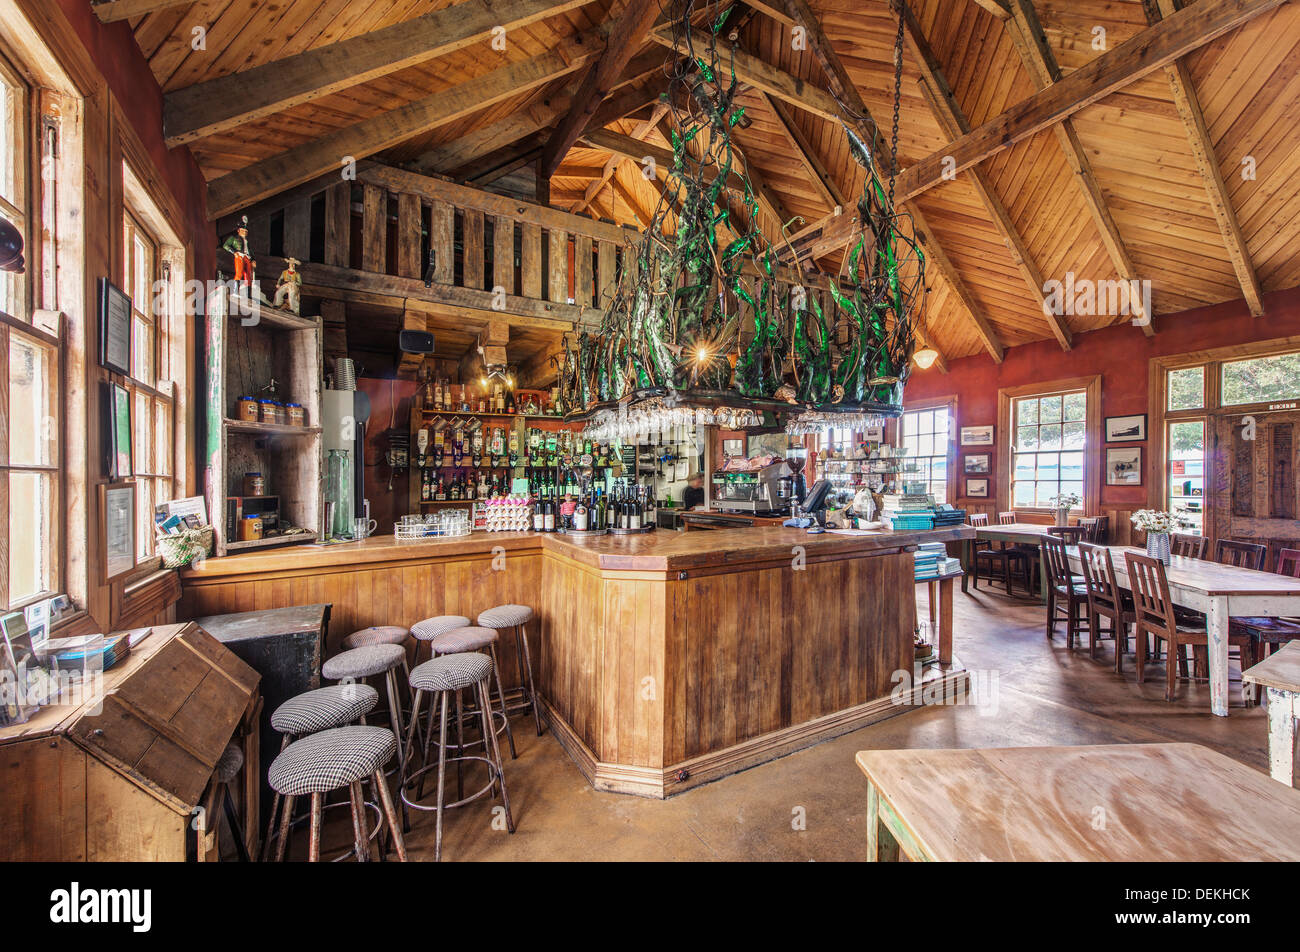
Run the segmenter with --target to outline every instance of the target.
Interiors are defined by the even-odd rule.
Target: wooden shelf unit
[[[322,360],[322,332],[319,318],[299,316],[234,294],[228,284],[220,284],[209,294],[206,321],[207,424],[205,442],[205,495],[214,532],[214,555],[220,557],[231,551],[315,542],[321,532],[323,475],[324,471],[321,422]],[[241,542],[227,532],[227,499],[243,495],[241,484],[245,472],[261,472],[267,481],[267,494],[280,497],[280,523],[307,529],[307,533]],[[274,379],[279,399],[301,404],[306,414],[306,427],[237,420],[239,396],[260,396]]]

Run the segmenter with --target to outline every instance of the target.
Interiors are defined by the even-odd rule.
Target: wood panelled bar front
[[[961,541],[971,530],[961,527],[929,533],[809,534],[800,529],[755,528],[576,540],[568,536],[507,533],[410,543],[375,536],[365,542],[214,558],[185,573],[184,610],[191,615],[276,608],[299,603],[332,602],[331,641],[367,625],[403,625],[440,613],[470,616],[504,602],[531,605],[539,618],[530,628],[539,687],[554,734],[595,789],[661,798],[906,710],[920,701],[921,684],[913,672],[913,636],[916,626],[912,551],[920,541]],[[965,672],[955,664],[928,669],[925,696],[938,699],[964,687]],[[498,646],[507,686],[515,671],[511,638]]]

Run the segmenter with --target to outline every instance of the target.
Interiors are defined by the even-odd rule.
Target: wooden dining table
[[[975,547],[977,542],[1000,542],[1032,546],[1041,548],[1043,538],[1048,536],[1047,525],[1028,523],[1009,523],[975,528],[975,539],[965,541],[963,567],[967,574],[962,580],[962,592],[966,593],[969,575],[975,570]],[[1040,556],[1039,563],[1041,601],[1045,602],[1048,585],[1044,560]]]
[[[1228,714],[1228,633],[1230,617],[1257,616],[1279,617],[1300,615],[1300,579],[1181,556],[1173,556],[1165,569],[1172,601],[1177,605],[1204,613],[1207,617],[1209,673],[1212,712],[1220,717]],[[1110,546],[1117,584],[1131,591],[1125,553],[1144,551],[1133,547]],[[1076,547],[1068,550],[1072,569],[1082,575],[1082,564]],[[1253,697],[1253,686],[1243,681],[1243,698]]]

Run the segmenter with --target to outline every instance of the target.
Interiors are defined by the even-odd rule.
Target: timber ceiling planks
[[[1072,115],[1079,147],[1139,278],[1151,280],[1156,315],[1239,298],[1244,293],[1164,69],[1144,76]],[[1300,3],[1275,8],[1209,42],[1180,61],[1203,111],[1206,133],[1251,266],[1264,292],[1300,285]],[[163,90],[169,93],[406,23],[464,0],[204,0],[170,4],[128,21]],[[206,177],[211,181],[478,78],[501,66],[522,63],[603,27],[626,12],[627,1],[557,2],[555,14],[509,30],[504,51],[481,42],[327,93],[189,144]],[[1032,264],[1046,278],[1116,279],[1115,265],[1056,134],[1048,129],[1014,143],[977,164]],[[855,202],[864,179],[838,123],[749,86],[739,96],[749,122],[736,135],[745,160],[768,190],[758,223],[775,240],[781,227],[772,212],[789,217],[791,234],[829,215],[834,194]],[[966,171],[913,199],[968,296],[1006,347],[1051,335],[1035,295]],[[1036,86],[1013,41],[1012,25],[975,0],[910,0],[911,10],[970,127],[978,128],[1035,94]],[[572,106],[583,72],[554,78],[399,141],[376,155],[380,160],[464,176],[538,148]],[[894,18],[887,0],[808,0],[850,79],[886,135],[892,110]],[[636,226],[654,213],[666,184],[646,180],[635,162],[619,157],[606,174],[612,154],[580,143],[565,154],[550,182],[552,203]],[[1143,0],[1032,0],[1045,45],[1066,77],[1148,28]],[[739,33],[743,51],[823,94],[830,86],[813,52],[796,42],[785,0],[756,0]],[[903,169],[942,151],[952,138],[931,110],[916,60],[904,51],[898,154]],[[936,268],[923,318],[930,337],[948,359],[986,351],[965,304]],[[664,77],[642,73],[642,109],[604,128],[632,136]],[[1074,333],[1129,320],[1123,315],[1071,315],[1065,321]],[[669,52],[649,40],[633,51],[629,72]],[[498,178],[489,188],[521,190],[532,175],[530,166]],[[491,0],[504,18],[524,0]],[[658,128],[643,140],[662,149],[669,145]],[[618,95],[634,100],[626,77]],[[822,263],[838,263],[834,248]],[[1246,159],[1255,174],[1241,175]]]

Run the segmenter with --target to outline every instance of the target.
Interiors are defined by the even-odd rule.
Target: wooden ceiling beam
[[[518,28],[581,6],[589,0],[505,0],[488,4],[485,0],[468,0],[408,21],[167,93],[164,97],[164,129],[169,147],[236,128],[240,125],[466,47],[489,38],[496,27]]]
[[[92,3],[92,10],[101,21],[107,23],[147,16],[154,12],[192,2],[192,0],[100,0]]]
[[[565,155],[590,123],[600,105],[614,89],[623,72],[642,45],[647,32],[660,16],[659,4],[653,0],[632,0],[623,10],[611,28],[604,52],[594,65],[590,67],[575,95],[572,107],[549,138],[539,165],[540,174],[549,178],[560,165]]]
[[[787,104],[765,92],[760,93],[775,116],[778,124],[787,140],[807,172],[807,176],[831,211],[846,204],[846,198],[829,173],[811,141],[807,137],[791,112]]]
[[[580,140],[593,148],[600,149],[631,160],[640,164],[646,157],[652,159],[660,172],[665,176],[672,175],[674,164],[674,155],[671,150],[657,145],[604,129],[589,129],[581,135]],[[743,179],[738,173],[733,171],[728,176],[727,187],[733,189],[743,188]]]
[[[1105,248],[1120,279],[1127,282],[1137,282],[1137,269],[1119,232],[1088,158],[1071,119],[1067,118],[1052,128]],[[1040,91],[1060,80],[1062,74],[1054,54],[1048,44],[1042,27],[1031,0],[1008,0],[1010,17],[1006,21],[1010,37],[1036,89]],[[1148,319],[1139,325],[1148,337],[1154,336],[1154,315],[1144,315]],[[1135,305],[1140,309],[1140,295]]]
[[[616,195],[624,201],[643,230],[649,228],[654,216],[644,209],[636,197],[629,191],[616,174],[612,174],[609,181]],[[622,163],[630,160],[622,159]]]
[[[208,215],[212,219],[332,170],[338,171],[343,157],[364,158],[414,136],[433,129],[577,70],[599,52],[590,35],[568,39],[546,53],[496,69],[459,85],[335,131],[210,182]]]
[[[996,363],[1001,363],[1004,358],[1004,348],[995,329],[989,320],[986,311],[973,296],[939,243],[936,235],[918,206],[913,202],[907,209],[912,218],[915,236],[952,290],[967,309],[982,344]]]
[[[1189,144],[1222,236],[1226,250],[1251,313],[1255,317],[1264,316],[1262,289],[1228,191],[1190,71],[1183,61],[1175,61],[1165,66],[1176,107],[1185,127]],[[1142,0],[1149,23],[1154,24],[1177,13],[1178,5],[1172,0]]]
[[[976,165],[967,171],[978,195],[1017,267],[1042,311],[1052,333],[1064,350],[1069,350],[1072,342],[1071,332],[1060,314],[1055,314],[1047,303],[1045,281],[1024,239],[986,173]],[[970,130],[969,123],[933,51],[909,8],[904,4],[905,25],[904,34],[905,42],[921,73],[921,88],[932,113],[947,137],[954,140]]]
[[[581,200],[570,210],[574,213],[580,213],[590,205],[600,191],[612,178],[623,158],[612,153],[604,166],[601,174],[588,185]],[[650,134],[668,109],[667,103],[660,102],[655,105],[649,118],[641,121],[632,132],[631,137],[639,140]],[[632,205],[634,212],[636,206]]]
[[[1009,1],[1014,4],[1015,0],[972,0],[979,6],[999,19],[1006,20],[1012,16],[1012,12],[1008,5]]]

